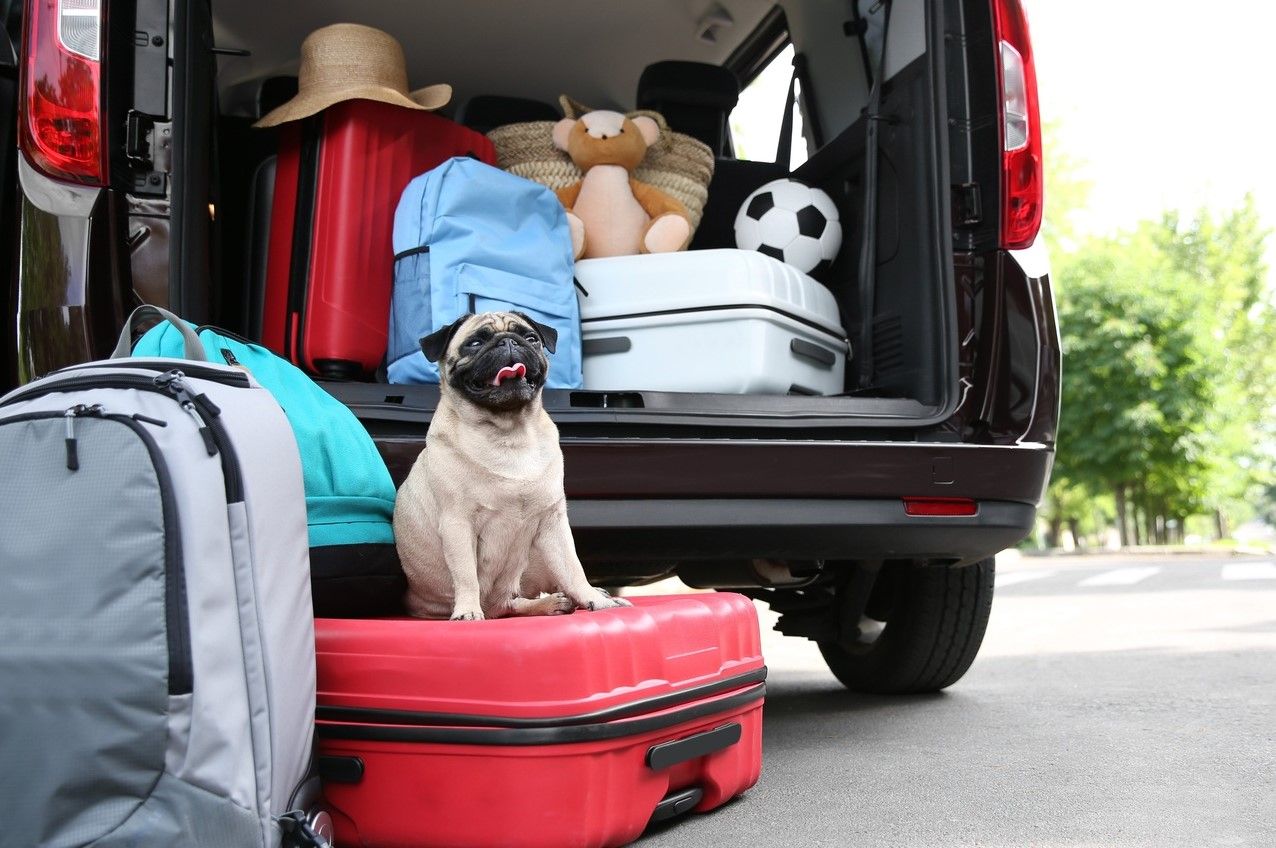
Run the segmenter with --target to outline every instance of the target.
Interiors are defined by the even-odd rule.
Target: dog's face
[[[463,316],[453,323],[420,340],[421,348],[428,360],[438,363],[444,392],[450,392],[457,398],[494,412],[509,412],[523,408],[535,398],[544,386],[549,366],[547,355],[555,350],[557,331],[518,312],[493,312]]]

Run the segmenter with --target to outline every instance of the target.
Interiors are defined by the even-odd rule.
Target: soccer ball
[[[789,179],[777,179],[762,186],[749,195],[742,204],[736,216],[734,227],[737,246],[742,249],[756,250],[785,262],[806,273],[821,274],[829,268],[841,245],[842,233],[838,210],[829,196],[823,191]]]

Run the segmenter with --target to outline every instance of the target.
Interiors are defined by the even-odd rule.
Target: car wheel
[[[977,654],[986,629],[992,602],[995,568],[993,557],[971,565],[953,568],[903,564],[881,572],[857,628],[841,628],[857,635],[852,639],[819,642],[820,650],[831,672],[849,689],[856,692],[899,694],[934,692],[954,684],[967,671]]]

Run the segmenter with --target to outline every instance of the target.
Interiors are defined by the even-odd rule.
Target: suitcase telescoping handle
[[[169,311],[157,306],[146,304],[135,308],[124,324],[115,349],[111,355],[112,359],[129,357],[132,349],[132,336],[141,321],[157,315],[177,328],[182,335],[184,343],[184,358],[188,360],[201,361],[208,361],[202,344],[198,337],[188,324]]]

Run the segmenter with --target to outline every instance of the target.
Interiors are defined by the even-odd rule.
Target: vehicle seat
[[[471,129],[483,133],[508,124],[536,121],[558,121],[562,116],[555,107],[545,102],[523,98],[494,95],[479,95],[470,98],[461,109],[458,122]]]
[[[705,63],[686,61],[660,61],[647,66],[640,76],[636,98],[637,108],[653,110],[663,115],[670,128],[698,139],[708,145],[717,158],[728,154],[726,147],[728,139],[727,126],[728,117],[739,98],[739,84],[733,72],[723,67]]]
[[[729,69],[705,63],[685,61],[661,61],[648,66],[640,76],[636,100],[638,108],[660,112],[671,129],[692,136],[707,144],[715,154],[715,167],[702,220],[689,247],[693,249],[735,247],[734,222],[739,205],[754,189],[771,180],[788,176],[787,167],[771,162],[738,161],[731,150],[728,123],[730,113],[738,101],[740,83]]]

